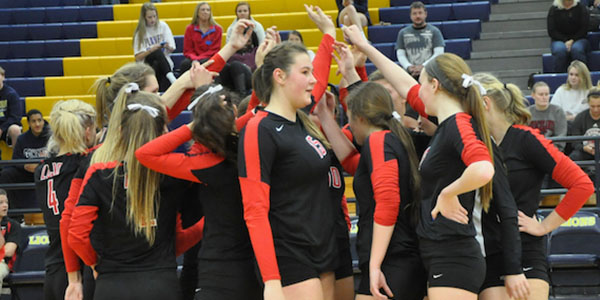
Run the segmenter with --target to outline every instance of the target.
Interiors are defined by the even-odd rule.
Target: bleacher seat
[[[13,9],[13,19],[14,23],[19,24],[45,23],[46,19],[45,8],[43,7],[37,7],[33,8],[17,8]]]
[[[445,39],[467,38],[474,39],[479,39],[481,30],[481,20],[461,20],[459,21],[429,22],[433,25],[438,27],[442,32]],[[373,43],[383,43],[396,42],[398,32],[403,28],[410,24],[396,24],[398,25],[382,26],[370,26],[368,29],[368,34],[369,40]]]
[[[587,65],[590,71],[600,71],[600,50],[589,52]],[[543,63],[543,73],[551,73],[554,71],[555,63],[555,58],[549,53],[547,53],[542,55]]]
[[[85,0],[21,0],[13,1],[9,0],[0,1],[0,8],[21,8],[44,7],[48,7],[69,6],[74,6],[85,5]]]
[[[565,83],[567,79],[567,73],[556,73],[554,74],[538,74],[534,75],[534,82],[543,81],[549,85],[551,93],[554,93],[557,88],[561,85]],[[600,81],[600,71],[595,71],[591,72],[590,71],[592,82],[595,86],[599,79]]]
[[[14,272],[9,274],[7,278],[11,288],[11,294],[14,299],[43,299],[43,285],[45,274],[45,268],[44,259],[49,243],[49,237],[44,227],[34,226],[24,226],[22,232],[23,236],[27,241],[22,243],[23,247],[17,259],[13,268]]]
[[[489,20],[490,9],[490,3],[487,1],[476,1],[478,2],[455,3],[436,4],[427,6],[427,19],[429,22],[440,21],[456,20],[477,19],[485,21]],[[379,13],[379,17],[381,21],[385,21],[394,24],[411,23],[410,16],[410,6],[394,6],[387,8],[380,8]]]
[[[591,49],[594,50],[600,50],[600,32],[589,32],[587,38],[590,42]]]
[[[36,40],[65,39],[70,39],[93,38],[97,37],[96,22],[72,22],[68,23],[56,23],[32,24],[0,25],[0,41],[13,41]]]
[[[29,78],[6,78],[5,81],[6,84],[14,88],[20,96],[41,96],[45,95],[44,84],[44,78],[40,77],[31,77]]]
[[[548,258],[550,269],[550,276],[554,295],[560,295],[600,293],[600,246],[600,218],[595,212],[587,211],[579,211],[578,213],[550,234],[549,243],[549,254]]]
[[[456,20],[477,19],[484,21],[488,21],[491,10],[490,2],[486,1],[479,1],[475,2],[455,3],[452,4],[452,11],[453,15]]]
[[[469,59],[472,47],[471,44],[471,40],[467,38],[468,39],[459,39],[445,40],[446,46],[444,51],[456,54],[464,59]],[[378,44],[373,44],[378,50],[384,54],[393,61],[397,61],[397,58],[395,48],[395,43],[380,43]]]
[[[472,2],[469,0],[458,0],[460,1],[452,0],[424,0],[420,2],[422,2],[427,5],[432,4],[448,3],[463,2]],[[390,0],[390,6],[409,6],[415,0]],[[498,3],[498,0],[491,0],[490,2],[495,4]]]

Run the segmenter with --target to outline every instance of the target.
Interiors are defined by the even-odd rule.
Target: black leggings
[[[164,92],[170,85],[170,81],[166,78],[166,74],[172,72],[171,67],[163,52],[159,49],[154,51],[144,58],[144,62],[152,67],[156,74],[157,79],[159,84],[159,91]]]

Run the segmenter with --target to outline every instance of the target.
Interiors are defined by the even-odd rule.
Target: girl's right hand
[[[469,220],[468,213],[466,209],[461,205],[457,196],[458,195],[448,195],[442,190],[437,199],[436,205],[431,212],[432,219],[435,220],[440,213],[446,218],[453,221],[463,224],[468,224]]]
[[[283,291],[280,280],[270,280],[266,282],[265,281],[264,294],[264,300],[285,300],[285,295],[284,297]]]
[[[342,29],[344,35],[344,39],[348,41],[350,43],[356,46],[360,51],[364,51],[364,50],[369,44],[367,40],[365,38],[360,28],[355,25],[350,25],[352,26],[344,26]]]
[[[380,269],[372,268],[369,273],[370,279],[370,290],[374,298],[379,300],[383,300],[388,299],[388,295],[392,299],[394,296],[386,281],[386,279],[383,273]],[[383,289],[386,295],[381,294],[380,289]]]

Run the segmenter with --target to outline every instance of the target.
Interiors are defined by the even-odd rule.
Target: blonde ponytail
[[[51,153],[56,154],[62,153],[81,154],[87,152],[88,147],[85,134],[86,128],[93,127],[96,115],[93,107],[89,104],[79,100],[68,100],[64,101],[59,101],[54,105],[50,115],[50,125],[52,130],[52,134],[48,142],[48,148]]]

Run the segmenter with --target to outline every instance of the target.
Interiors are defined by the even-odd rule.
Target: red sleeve
[[[371,157],[372,170],[371,173],[371,182],[373,190],[375,203],[374,222],[384,226],[391,226],[395,225],[398,215],[400,204],[400,195],[398,171],[398,163],[396,159],[385,160],[385,148],[384,144],[386,135],[388,131],[380,131],[372,133],[369,137],[369,149]]]
[[[547,139],[536,130],[530,127],[521,125],[513,125],[517,128],[528,131],[543,148],[547,154],[551,157],[555,164],[551,174],[553,179],[568,190],[564,197],[554,210],[566,221],[570,218],[584,205],[587,200],[594,192],[594,187],[592,182],[585,172],[568,157],[554,146],[551,141]],[[533,162],[537,159],[532,158]]]
[[[203,231],[204,225],[204,216],[195,224],[185,229],[182,228],[181,214],[177,212],[176,225],[176,257],[184,253],[199,242],[202,238]]]
[[[350,174],[353,175],[356,173],[356,169],[358,165],[360,158],[360,154],[355,148],[348,156],[341,161],[342,166],[344,170],[345,171]]]
[[[355,69],[359,76],[361,80],[361,81],[365,82],[368,81],[368,76],[366,68],[366,66],[362,66],[358,67],[358,65]]]
[[[347,224],[349,232],[351,229],[351,221],[349,216],[349,212],[347,202],[346,196],[344,194],[342,197],[341,205],[344,215],[345,220]]]
[[[492,162],[492,160],[489,151],[484,143],[479,139],[477,137],[471,123],[471,116],[465,113],[458,113],[456,116],[456,124],[461,137],[462,145],[461,157],[466,166],[479,161],[487,161]]]
[[[81,188],[83,179],[79,178],[72,179],[67,198],[64,203],[64,209],[61,215],[60,226],[59,225],[62,249],[66,270],[66,272],[72,272],[80,270],[81,268],[78,256],[71,247],[69,243],[69,229],[70,227],[72,214],[78,198]]]
[[[267,114],[261,111],[257,116],[250,121],[246,127],[243,139],[242,150],[242,154],[238,158],[245,167],[245,178],[240,171],[240,184],[242,193],[244,209],[244,216],[261,274],[264,282],[271,280],[281,279],[279,272],[275,251],[272,232],[268,216],[270,208],[270,186],[261,179],[261,166],[258,137],[259,123]]]
[[[217,53],[213,55],[209,60],[213,60],[213,63],[209,66],[208,66],[207,70],[215,72],[219,72],[223,69],[226,64],[226,61],[221,57],[219,53]]]
[[[345,99],[348,95],[349,94],[347,89],[346,87],[342,87],[339,91],[339,100],[344,110],[344,112],[347,112],[348,108]]]
[[[157,172],[181,179],[196,182],[200,181],[193,175],[192,171],[212,167],[222,162],[224,158],[212,152],[208,153],[203,153],[191,156],[181,153],[170,153],[180,145],[192,139],[192,132],[186,124],[177,129],[161,136],[147,143],[135,151],[135,155],[141,164]]]
[[[423,101],[418,97],[419,90],[421,86],[419,84],[415,84],[415,85],[411,87],[407,95],[407,101],[412,108],[422,116],[422,117],[426,118],[430,117],[426,114],[425,110],[425,107]]]
[[[247,110],[245,114],[242,116],[236,119],[236,127],[239,133],[246,125],[251,118],[254,117],[254,114],[252,110]]]
[[[191,96],[194,94],[195,90],[193,89],[187,89],[179,98],[172,108],[166,107],[167,113],[169,120],[170,121],[174,120],[183,110],[185,110],[191,101]]]
[[[185,32],[184,37],[184,47],[183,52],[184,56],[192,60],[198,60],[199,58],[200,57],[196,54],[195,47],[193,37],[194,32],[193,29],[193,25],[188,25]]]
[[[334,38],[328,34],[325,34],[322,39],[315,57],[312,62],[313,66],[313,75],[316,79],[316,83],[313,89],[312,94],[314,98],[315,103],[311,111],[315,108],[317,103],[318,103],[325,92],[327,88],[329,76],[331,65],[331,61],[332,57]]]
[[[260,103],[260,100],[256,94],[254,90],[253,89],[250,100],[247,107],[247,110],[252,110],[257,107]]]

